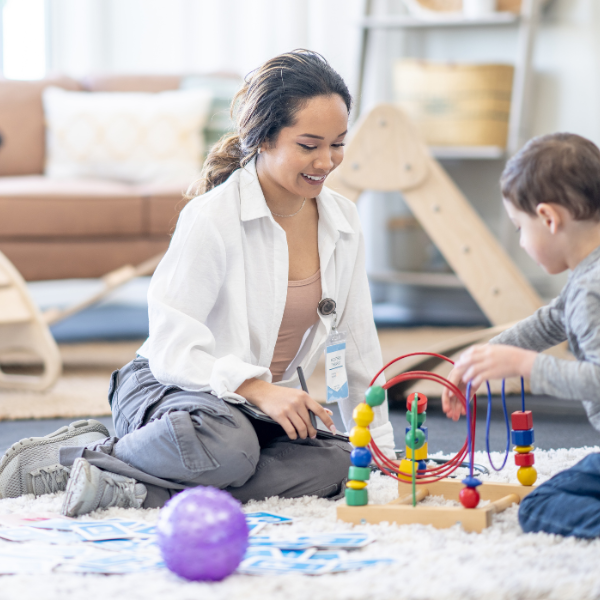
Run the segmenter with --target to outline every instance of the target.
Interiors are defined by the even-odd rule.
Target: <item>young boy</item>
[[[509,161],[501,177],[501,187],[505,209],[520,235],[520,243],[527,253],[551,275],[571,270],[568,281],[558,297],[534,314],[483,345],[474,346],[461,355],[449,378],[463,390],[471,380],[473,392],[486,380],[521,376],[530,379],[532,393],[582,401],[592,425],[600,432],[600,150],[591,142],[577,135],[562,133],[536,137]],[[526,532],[539,531],[589,538],[600,536],[600,454],[596,453],[541,485],[522,502],[519,512],[520,525]],[[457,398],[445,390],[442,400],[444,412],[455,421],[465,412]],[[540,352],[566,340],[577,361],[561,360]]]

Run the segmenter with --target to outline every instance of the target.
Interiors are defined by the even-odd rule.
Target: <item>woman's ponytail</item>
[[[205,193],[227,180],[231,174],[242,166],[243,155],[240,144],[240,139],[238,133],[230,133],[222,137],[212,148],[205,161],[199,179],[188,189],[187,197],[194,197]]]

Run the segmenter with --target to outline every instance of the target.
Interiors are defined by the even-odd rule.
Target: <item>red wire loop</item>
[[[413,380],[428,380],[436,382],[453,392],[465,408],[467,400],[457,386],[441,375],[425,371],[409,371],[398,375],[386,382],[382,387],[386,390],[400,383]],[[449,476],[461,465],[468,452],[468,436],[459,452],[445,464],[432,468],[428,468],[423,472],[416,474],[416,484],[423,484],[433,483]],[[385,456],[377,446],[373,439],[369,445],[374,461],[384,474],[401,481],[412,480],[412,474],[401,471],[396,463]],[[370,385],[373,386],[381,374],[389,367],[395,363],[407,358],[415,356],[430,356],[454,364],[452,360],[442,355],[429,352],[417,352],[403,355],[391,361],[380,370],[372,380]],[[474,446],[475,440],[476,412],[476,395],[474,395],[473,409],[470,424],[472,441]]]

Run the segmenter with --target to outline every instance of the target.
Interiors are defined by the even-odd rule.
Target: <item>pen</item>
[[[301,386],[302,390],[306,393],[309,393],[302,367],[298,365],[297,371]],[[313,412],[309,410],[309,414],[312,426],[317,430],[317,423],[316,418]]]

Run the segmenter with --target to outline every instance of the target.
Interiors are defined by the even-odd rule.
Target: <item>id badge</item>
[[[331,403],[348,398],[349,392],[345,360],[346,346],[346,333],[333,330],[328,336],[325,350],[326,356],[326,383],[327,389],[326,402]]]

